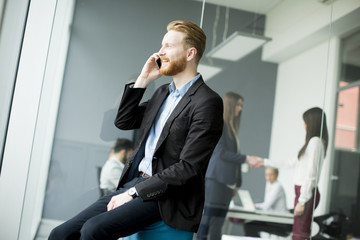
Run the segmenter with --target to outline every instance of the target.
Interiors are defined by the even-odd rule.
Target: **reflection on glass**
[[[2,30],[3,17],[5,9],[5,6],[6,0],[0,0],[0,37],[1,35],[1,31],[2,33],[1,28]]]
[[[359,100],[359,88],[360,87],[356,86],[351,88],[340,91],[338,97],[338,106],[336,124],[335,147],[348,149],[355,150],[357,144],[358,126]],[[344,87],[348,84],[344,82],[340,82],[340,87]]]
[[[360,69],[360,30],[344,38],[342,42],[341,73],[341,80],[339,81],[338,102],[336,125],[335,147],[347,149],[355,151],[359,149],[360,132],[359,131],[359,107]]]
[[[360,230],[358,226],[360,219],[360,205],[359,201],[360,197],[360,152],[359,141],[360,137],[359,124],[360,104],[359,106],[360,80],[360,31],[355,31],[342,38],[341,61],[341,73],[338,85],[338,100],[337,105],[336,128],[334,143],[335,147],[334,152],[334,166],[332,176],[332,186],[330,208],[330,212],[337,213],[337,217],[342,221],[333,224],[333,230],[329,226],[329,230],[338,231],[338,238],[347,239],[360,238]]]

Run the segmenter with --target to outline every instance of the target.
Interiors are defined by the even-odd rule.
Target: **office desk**
[[[272,212],[260,210],[250,211],[243,208],[239,206],[237,206],[231,201],[227,215],[227,217],[229,217],[247,220],[254,221],[260,221],[278,223],[289,224],[293,224],[293,214],[289,213],[282,213]]]

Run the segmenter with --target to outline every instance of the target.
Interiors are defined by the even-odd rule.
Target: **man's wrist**
[[[133,199],[137,197],[138,195],[135,187],[133,187],[128,190],[128,195],[130,195]]]
[[[138,78],[135,82],[133,86],[133,88],[147,88],[148,84],[149,86],[150,81],[148,81],[148,80],[144,78],[138,77]]]

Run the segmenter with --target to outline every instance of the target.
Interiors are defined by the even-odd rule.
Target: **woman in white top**
[[[303,114],[304,124],[306,131],[306,138],[304,144],[296,157],[288,161],[279,161],[264,159],[257,157],[250,157],[250,165],[254,167],[268,166],[281,168],[286,167],[295,167],[295,173],[294,177],[295,189],[294,218],[294,222],[292,232],[293,233],[292,240],[299,240],[310,239],[311,233],[311,223],[314,206],[317,207],[320,199],[320,195],[316,185],[325,156],[328,142],[328,134],[325,113],[319,108],[315,107],[308,110]]]

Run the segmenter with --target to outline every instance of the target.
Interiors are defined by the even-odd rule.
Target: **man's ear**
[[[126,150],[124,149],[120,150],[121,157],[122,155],[123,157],[126,153]]]
[[[194,47],[192,47],[188,49],[187,52],[187,61],[190,61],[195,58],[195,57],[197,53],[197,49]]]

